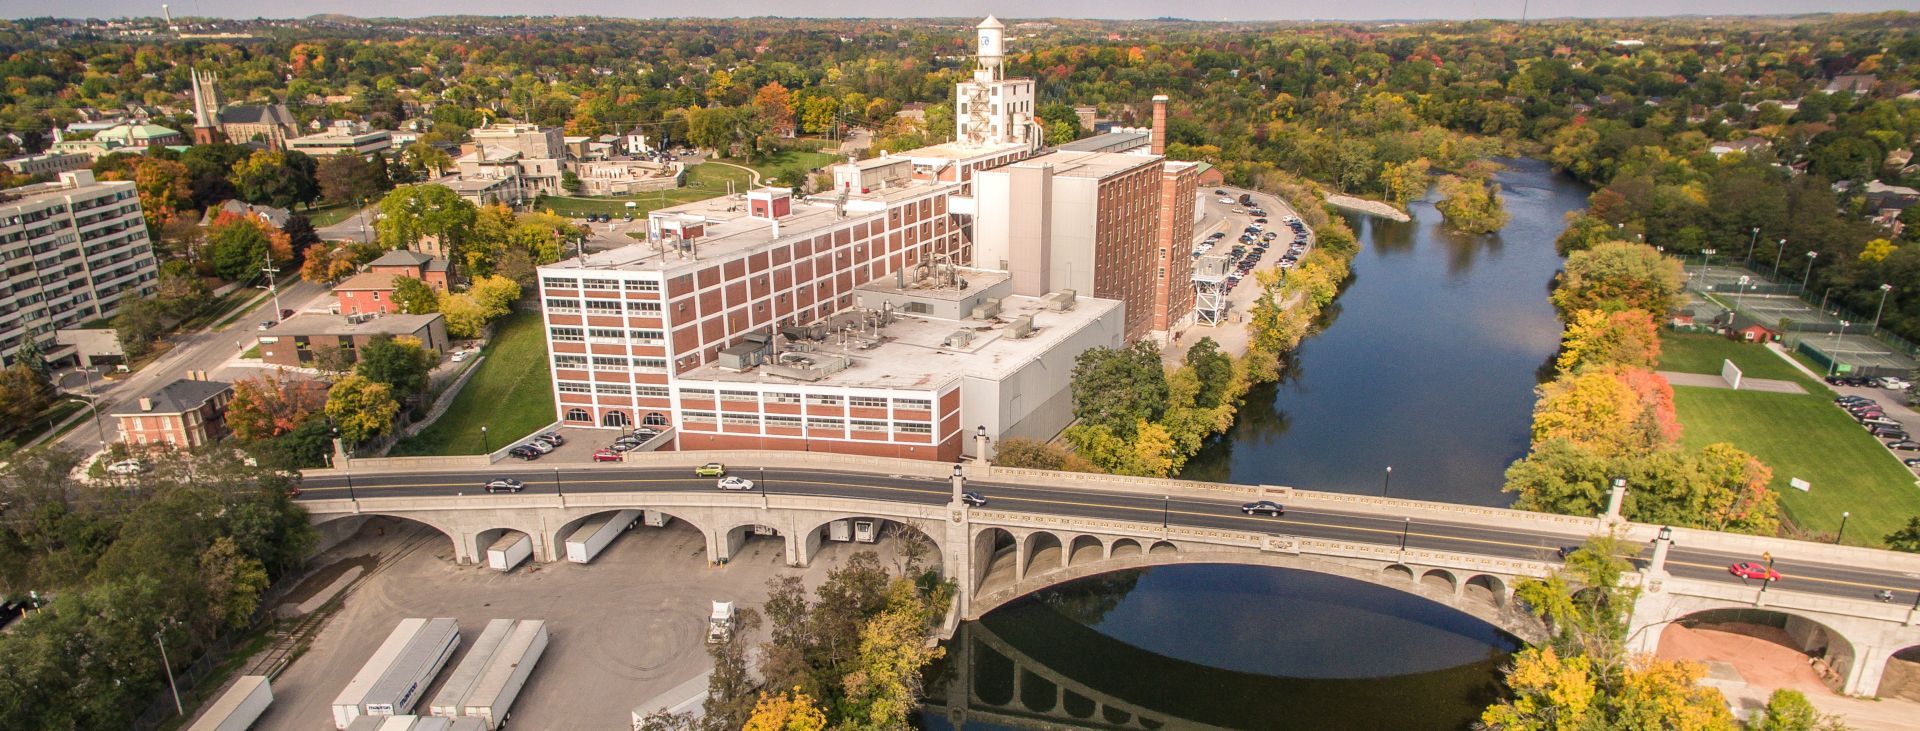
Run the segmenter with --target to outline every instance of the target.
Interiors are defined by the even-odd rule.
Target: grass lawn
[[[745,191],[750,177],[746,171],[726,166],[702,163],[687,169],[685,186],[678,189],[625,196],[594,197],[544,196],[533,205],[534,210],[550,210],[559,216],[580,217],[589,214],[606,214],[618,216],[630,212],[639,217],[660,208],[711,198],[726,193],[728,182],[733,182],[736,191]],[[630,200],[636,204],[632,209],[625,206]]]
[[[1662,352],[1658,368],[1662,370],[1716,375],[1720,373],[1723,361],[1730,359],[1742,370],[1744,377],[1788,380],[1800,383],[1814,394],[1826,394],[1829,389],[1809,378],[1760,344],[1742,343],[1711,334],[1692,334],[1665,332],[1661,336]]]
[[[787,149],[776,152],[759,162],[749,162],[744,160],[732,159],[724,161],[752,168],[762,174],[763,184],[767,183],[767,178],[772,178],[797,165],[809,171],[835,162],[840,159],[839,155],[833,153],[793,149]],[[781,185],[796,185],[803,181],[787,180],[778,180]]]
[[[485,359],[440,419],[414,437],[401,441],[390,452],[394,456],[481,454],[487,445],[495,449],[553,422],[555,413],[540,312],[513,312],[497,324],[495,338],[483,349]],[[480,427],[488,426],[488,444],[483,446]]]
[[[33,440],[76,412],[87,408],[86,401],[78,399],[66,399],[58,402],[44,410],[29,424],[25,425],[6,439],[17,445],[24,445]]]
[[[330,204],[299,212],[307,216],[313,227],[317,229],[337,224],[352,216],[359,208],[349,204]]]

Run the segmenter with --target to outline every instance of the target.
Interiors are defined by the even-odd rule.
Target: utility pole
[[[273,267],[271,260],[271,252],[270,249],[263,257],[266,264],[261,271],[266,275],[267,283],[266,287],[269,291],[273,302],[273,320],[277,325],[281,320],[283,311],[278,300],[276,275],[278,270]]]
[[[163,667],[166,671],[166,674],[178,715],[184,716],[184,707],[178,692],[177,685],[171,672],[170,661],[167,657],[166,648],[164,640],[164,627],[153,634],[159,646],[163,659]]]

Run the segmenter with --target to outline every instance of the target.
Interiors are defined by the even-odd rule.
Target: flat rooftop
[[[1133,131],[1114,131],[1077,140],[1060,145],[1055,149],[1062,151],[1099,152],[1113,150],[1122,150],[1151,145],[1151,132]]]
[[[936,273],[927,280],[909,281],[903,286],[898,286],[899,278],[890,274],[857,287],[855,292],[868,292],[909,296],[919,299],[955,302],[979,296],[982,292],[1010,279],[1011,275],[1005,272],[967,268],[957,268],[954,273],[957,279],[966,283],[967,287],[944,286],[940,281],[940,271]],[[914,276],[909,270],[904,276]]]
[[[1052,312],[1042,298],[1015,295],[1003,298],[1001,315],[992,320],[951,320],[895,312],[894,321],[880,330],[885,341],[864,351],[852,341],[842,347],[833,336],[815,345],[819,352],[850,357],[851,363],[847,368],[810,382],[774,374],[763,366],[745,372],[726,370],[713,362],[679,375],[679,384],[698,381],[862,388],[924,389],[937,387],[963,375],[999,380],[1017,371],[1098,319],[1123,307],[1119,301],[1080,296],[1071,310]],[[1023,315],[1032,315],[1034,330],[1025,338],[1013,338],[1008,330],[1013,320]],[[964,329],[973,335],[968,345],[953,347],[944,343],[949,336]]]
[[[648,242],[638,242],[568,259],[539,268],[542,272],[564,277],[569,271],[652,271],[675,274],[701,267],[714,261],[739,257],[840,225],[885,215],[886,207],[894,201],[922,196],[942,189],[955,188],[957,183],[915,181],[849,197],[842,213],[829,197],[792,198],[790,214],[779,219],[777,228],[771,220],[750,215],[745,195],[723,196],[653,211],[652,217],[676,216],[685,221],[705,219],[704,231],[694,242],[694,251],[684,253]]]
[[[1009,166],[1027,166],[1052,165],[1054,177],[1071,177],[1101,179],[1125,172],[1146,165],[1159,163],[1162,158],[1158,156],[1099,152],[1057,151],[1015,163]]]
[[[1028,144],[1015,142],[981,145],[971,145],[960,142],[948,142],[909,150],[890,153],[896,158],[963,160],[999,155],[999,154],[1027,149]]]
[[[327,335],[411,335],[429,323],[442,317],[439,313],[422,315],[402,314],[388,314],[371,317],[362,316],[362,321],[354,322],[349,316],[315,313],[303,313],[291,317],[258,335],[272,337]]]

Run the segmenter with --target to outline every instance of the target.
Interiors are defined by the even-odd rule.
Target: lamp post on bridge
[[[1403,518],[1403,529],[1400,544],[1400,551],[1403,555],[1406,550],[1408,535],[1411,520],[1410,516]]]
[[[1662,526],[1658,531],[1654,544],[1654,552],[1647,571],[1647,583],[1649,591],[1659,591],[1659,587],[1666,574],[1664,567],[1672,544],[1672,529],[1668,526]]]
[[[1609,495],[1607,513],[1602,517],[1603,525],[1612,525],[1620,522],[1622,509],[1627,486],[1626,478],[1614,478]]]
[[[1169,529],[1170,497],[1163,495],[1163,533]]]
[[[965,485],[965,478],[962,463],[956,462],[953,466],[950,483],[952,493],[951,497],[952,503],[956,506],[964,506],[965,504],[962,497]]]
[[[1393,469],[1390,465],[1385,468],[1385,472],[1383,480],[1382,497],[1385,498],[1388,496]]]

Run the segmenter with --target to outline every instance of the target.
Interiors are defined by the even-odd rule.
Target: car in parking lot
[[[608,449],[598,449],[591,455],[594,462],[610,462],[623,460],[623,454],[619,451]]]
[[[1226,204],[1230,205],[1234,203],[1233,199],[1223,196],[1218,199],[1218,203]]]
[[[726,468],[722,463],[714,462],[710,462],[696,468],[695,472],[696,476],[705,477],[721,477],[726,475]]]
[[[1215,195],[1224,197],[1228,195],[1227,191],[1223,189],[1217,189],[1213,191]]]
[[[511,478],[497,478],[486,483],[485,487],[489,493],[517,493],[524,490],[524,483],[519,480]]]
[[[977,492],[969,491],[965,491],[960,494],[960,501],[968,506],[979,507],[987,505],[987,500]]]
[[[1903,427],[1880,424],[1874,424],[1867,427],[1868,432],[1877,438],[1901,440],[1907,439],[1908,436]]]
[[[129,459],[112,463],[106,466],[106,471],[112,474],[125,476],[139,474],[145,470],[144,466],[139,459]]]
[[[1877,379],[1877,385],[1883,389],[1896,390],[1905,390],[1911,387],[1911,383],[1902,379],[1895,377],[1888,376]]]
[[[556,447],[564,445],[565,441],[564,436],[557,432],[549,432],[540,433],[535,438],[546,442]]]
[[[1240,509],[1243,514],[1252,515],[1266,515],[1272,517],[1278,517],[1284,515],[1285,511],[1281,505],[1275,502],[1267,500],[1261,500],[1243,504]]]
[[[1897,451],[1920,451],[1920,443],[1909,439],[1901,439],[1901,440],[1890,442],[1886,445],[1889,449]]]
[[[736,476],[730,476],[719,479],[716,483],[717,488],[723,490],[750,490],[754,489],[754,482],[748,479]]]
[[[515,457],[524,460],[534,460],[539,458],[543,453],[531,447],[524,445],[517,445],[508,451],[509,456]]]
[[[1759,562],[1746,561],[1734,563],[1728,567],[1731,574],[1742,578],[1769,581],[1777,581],[1783,578],[1781,574],[1769,566]]]
[[[523,446],[536,450],[542,454],[551,453],[556,448],[552,444],[536,438],[526,442]]]
[[[1920,457],[1915,457],[1913,458],[1906,458],[1902,460],[1903,464],[1910,467],[1920,467]]]

